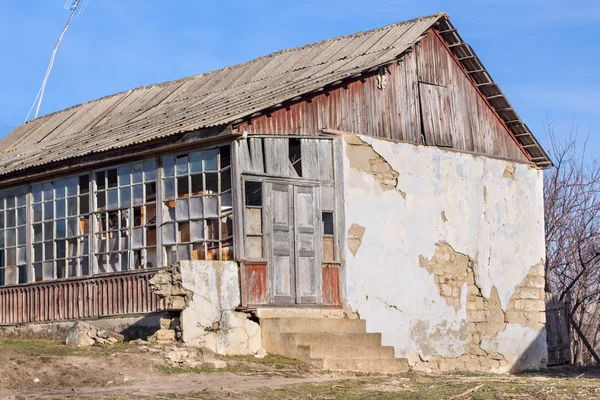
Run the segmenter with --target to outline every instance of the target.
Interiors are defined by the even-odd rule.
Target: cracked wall
[[[180,325],[182,341],[190,345],[206,348],[216,353],[226,355],[241,355],[257,353],[261,347],[260,325],[248,318],[248,314],[234,311],[240,304],[240,291],[239,268],[237,262],[201,261],[181,261],[177,264],[159,272],[153,280],[152,290],[161,296],[163,305],[171,303],[168,299],[174,297],[185,298],[185,303],[180,308]]]
[[[435,148],[394,142],[354,135],[344,135],[344,169],[345,233],[353,224],[362,227],[362,239],[359,247],[345,248],[345,278],[347,306],[366,320],[369,331],[382,333],[383,344],[394,346],[397,356],[408,358],[413,367],[428,370],[468,370],[502,372],[543,366],[546,358],[544,321],[543,277],[540,273],[544,255],[542,175],[540,171],[527,165]],[[372,161],[379,158],[378,165],[387,165],[393,172],[381,174],[382,168],[371,168]]]

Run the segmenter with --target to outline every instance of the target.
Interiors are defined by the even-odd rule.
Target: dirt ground
[[[596,370],[582,370],[565,368],[517,375],[452,374],[446,375],[433,375],[414,373],[392,376],[344,374],[310,370],[306,365],[295,360],[272,356],[261,359],[250,357],[235,357],[223,358],[227,363],[227,369],[171,367],[164,361],[171,348],[121,344],[111,347],[96,347],[84,349],[71,348],[53,341],[0,340],[0,399],[42,398],[51,399],[236,399],[320,399],[325,400],[344,399],[600,399],[600,373]]]

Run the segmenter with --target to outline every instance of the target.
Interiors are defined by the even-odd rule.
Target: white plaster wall
[[[181,261],[180,265],[182,284],[183,288],[191,291],[193,295],[181,314],[182,339],[185,343],[205,347],[219,354],[228,355],[235,355],[254,354],[261,349],[261,339],[260,326],[249,319],[247,314],[234,311],[240,304],[240,289],[239,268],[237,262],[201,261]]]
[[[384,190],[370,173],[353,168],[348,157],[348,137],[343,138],[343,169],[345,216],[344,236],[353,223],[366,227],[362,243],[355,256],[349,250],[344,237],[346,300],[348,306],[366,320],[368,330],[382,333],[383,345],[394,345],[397,357],[406,357],[412,362],[434,356],[457,357],[463,353],[467,342],[466,325],[466,284],[462,292],[461,306],[458,311],[448,305],[440,295],[433,276],[419,265],[419,255],[431,259],[438,241],[445,241],[457,252],[464,253],[475,261],[474,269],[476,282],[488,299],[493,285],[497,288],[504,311],[515,289],[533,266],[544,259],[542,171],[517,163],[513,179],[502,177],[509,162],[431,147],[392,142],[359,136],[362,141],[367,143],[399,173],[396,190]],[[507,359],[513,359],[523,351],[522,346],[506,346],[511,341],[533,337],[545,337],[545,332],[536,332],[529,328],[515,329],[509,325],[502,334],[502,341],[493,345],[500,348]],[[546,357],[545,348],[535,358],[537,362]],[[445,211],[446,223],[440,216]]]

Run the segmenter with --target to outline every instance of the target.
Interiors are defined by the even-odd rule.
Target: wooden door
[[[269,199],[269,228],[271,237],[269,258],[271,287],[271,297],[273,304],[316,304],[319,298],[320,266],[320,253],[317,248],[318,222],[318,207],[315,187],[289,184],[285,183],[268,183]]]

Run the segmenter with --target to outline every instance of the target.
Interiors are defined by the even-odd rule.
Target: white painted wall
[[[362,141],[367,143],[399,173],[396,190],[383,190],[372,175],[351,167],[348,157],[348,137],[343,138],[343,170],[345,213],[344,236],[353,223],[366,227],[362,243],[355,256],[349,250],[344,237],[346,301],[348,306],[366,320],[369,331],[382,333],[383,345],[394,345],[397,357],[406,357],[412,362],[435,355],[455,358],[463,353],[467,342],[466,325],[466,284],[462,291],[461,306],[458,311],[448,305],[440,295],[432,275],[419,265],[419,255],[431,259],[438,241],[446,241],[457,252],[466,254],[476,262],[474,269],[476,281],[485,297],[489,298],[492,286],[496,286],[504,311],[515,289],[522,281],[532,266],[544,259],[543,192],[541,171],[523,164],[517,164],[514,179],[503,177],[506,161],[429,147],[381,140],[359,136]],[[499,336],[499,342],[486,344],[491,348],[498,349],[511,361],[531,347],[540,349],[530,358],[529,369],[545,359],[545,331],[538,332],[531,329],[509,324]],[[440,216],[443,210],[447,219],[445,223]]]

